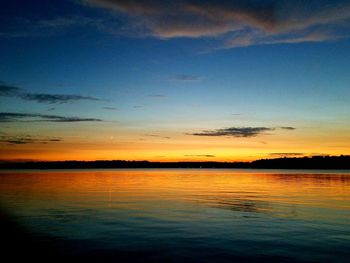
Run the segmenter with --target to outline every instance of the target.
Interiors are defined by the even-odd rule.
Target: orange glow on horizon
[[[173,134],[169,137],[159,137],[145,136],[140,138],[132,132],[128,133],[124,132],[117,136],[107,133],[99,133],[99,138],[92,130],[87,137],[71,137],[58,142],[54,142],[46,144],[30,144],[12,145],[1,143],[0,160],[25,160],[48,161],[80,160],[84,161],[103,160],[134,160],[139,161],[144,160],[162,162],[193,161],[221,161],[228,162],[251,161],[259,159],[280,157],[285,153],[296,153],[296,157],[318,155],[349,155],[350,143],[347,133],[331,134],[322,133],[316,134],[302,133],[298,131],[291,133],[283,133],[258,137],[246,138],[218,137],[201,137]]]

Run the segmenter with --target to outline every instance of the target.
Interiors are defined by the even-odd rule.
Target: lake
[[[0,203],[9,251],[22,252],[34,257],[42,255],[56,259],[98,262],[279,262],[350,262],[350,173],[345,171],[244,170],[192,169],[127,169],[122,170],[0,171]]]

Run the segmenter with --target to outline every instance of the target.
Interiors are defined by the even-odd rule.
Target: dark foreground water
[[[125,262],[330,262],[350,262],[350,173],[345,172],[295,171],[277,171],[178,169],[155,170],[120,170],[0,172],[0,198],[2,214],[2,239],[6,244],[3,250],[15,258],[19,256],[32,257],[47,262],[54,260],[66,261]]]

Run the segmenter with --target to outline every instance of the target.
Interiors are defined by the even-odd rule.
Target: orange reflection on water
[[[102,209],[126,209],[134,211],[149,211],[162,209],[165,215],[169,205],[181,207],[186,206],[204,206],[231,211],[258,213],[267,213],[282,217],[317,218],[332,217],[328,210],[350,210],[350,174],[336,173],[327,174],[300,172],[296,173],[284,172],[264,172],[244,170],[209,170],[175,169],[159,170],[155,169],[145,170],[134,170],[45,171],[17,172],[1,172],[0,194],[2,206],[15,212],[33,213],[34,210],[40,210],[57,206],[64,207],[71,209],[78,206],[87,208]]]

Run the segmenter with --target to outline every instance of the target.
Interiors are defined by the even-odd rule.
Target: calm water
[[[271,262],[350,262],[350,172],[275,171],[179,169],[155,170],[125,170],[0,172],[0,202],[3,212],[14,220],[34,238],[54,247],[70,257],[100,261],[106,259],[125,261],[154,262],[230,262],[234,261]]]

